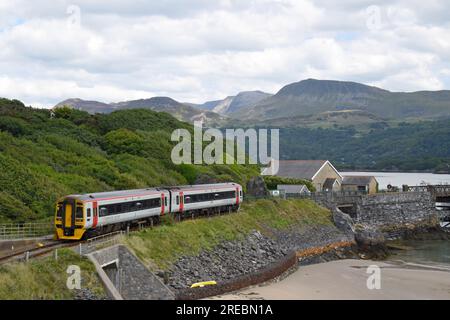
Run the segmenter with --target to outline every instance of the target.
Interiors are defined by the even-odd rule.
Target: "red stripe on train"
[[[162,206],[161,207],[161,215],[164,215],[165,211],[165,196],[163,192],[161,195]]]
[[[94,201],[93,204],[93,228],[95,228],[97,226],[98,222],[98,206],[97,201]]]
[[[183,192],[180,192],[180,212],[183,212],[184,206],[184,199]]]

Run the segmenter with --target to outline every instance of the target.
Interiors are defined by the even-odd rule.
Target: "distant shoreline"
[[[405,170],[406,171],[390,170],[385,170],[365,169],[360,169],[356,170],[346,169],[337,169],[341,172],[349,172],[353,173],[358,172],[363,172],[367,173],[371,172],[388,173],[426,173],[439,175],[443,175],[450,174],[450,171],[446,172],[438,172],[427,170],[422,171],[418,170],[409,171]]]

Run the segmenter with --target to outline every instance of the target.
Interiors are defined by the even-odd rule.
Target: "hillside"
[[[197,105],[193,105],[198,108],[215,112],[224,115],[228,115],[238,111],[252,106],[273,95],[260,91],[245,91],[241,92],[235,96],[229,96],[221,100],[209,101],[203,104]]]
[[[148,109],[159,112],[165,112],[170,114],[181,121],[190,122],[197,120],[202,120],[208,123],[218,123],[224,121],[225,118],[215,113],[202,110],[189,105],[180,103],[175,100],[168,97],[152,97],[154,98],[128,101],[107,104],[102,102],[94,101],[88,101],[80,99],[68,99],[57,104],[55,108],[63,106],[69,106],[79,110],[85,111],[92,114],[99,113],[108,113],[119,110],[130,109],[135,109],[139,108],[144,109]]]
[[[16,100],[0,99],[0,223],[15,221],[28,221],[44,219],[52,215],[57,198],[67,194],[138,188],[153,186],[194,183],[198,179],[212,179],[216,181],[236,181],[244,184],[248,178],[259,174],[258,167],[237,165],[229,166],[221,165],[203,166],[183,165],[179,166],[173,165],[170,156],[173,144],[169,139],[173,130],[181,128],[192,130],[191,125],[179,121],[166,113],[159,113],[145,109],[121,110],[106,114],[98,114],[92,115],[86,112],[68,108],[57,108],[52,118],[50,110],[29,108]]]
[[[426,121],[414,123],[407,123],[401,122],[395,125],[387,126],[383,123],[374,123],[369,126],[370,130],[363,132],[357,130],[352,125],[345,128],[285,128],[280,130],[280,154],[283,159],[329,159],[340,169],[358,169],[404,171],[425,171],[450,172],[450,120],[441,120],[437,121]]]
[[[372,126],[376,125],[381,127],[385,127],[389,126],[389,121],[366,111],[360,110],[340,110],[338,111],[328,111],[317,114],[302,116],[297,116],[277,118],[265,120],[257,120],[253,119],[249,120],[240,120],[236,119],[228,121],[227,125],[237,127],[247,127],[256,126],[263,127],[294,128],[298,127],[307,128],[324,128],[353,127],[361,131],[368,131]]]
[[[259,119],[263,120],[313,115],[329,111],[350,110],[363,110],[380,117],[392,119],[423,118],[429,118],[450,117],[450,91],[441,91],[429,92],[425,91],[408,93],[398,92],[392,92],[374,87],[352,82],[321,80],[308,79],[285,86],[275,95],[264,100],[253,106],[241,110],[232,114],[233,117],[243,120]]]

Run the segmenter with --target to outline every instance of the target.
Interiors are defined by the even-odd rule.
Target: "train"
[[[178,219],[199,215],[238,211],[243,199],[243,187],[235,182],[225,183],[164,187],[94,193],[78,195],[69,195],[57,200],[55,214],[55,238],[59,240],[81,240],[115,231],[123,230],[134,225],[157,221],[164,215],[171,215]]]

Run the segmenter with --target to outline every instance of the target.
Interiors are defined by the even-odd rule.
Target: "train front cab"
[[[83,236],[85,232],[85,220],[84,207],[83,202],[75,199],[67,198],[59,200],[56,206],[55,223],[56,237],[57,239],[74,240],[80,240]]]

